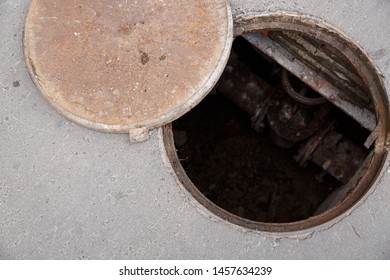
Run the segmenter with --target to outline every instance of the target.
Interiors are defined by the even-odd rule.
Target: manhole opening
[[[204,205],[219,216],[241,225],[266,231],[294,231],[314,227],[329,221],[351,209],[367,192],[381,165],[381,153],[375,150],[375,139],[380,142],[380,132],[373,133],[380,114],[376,110],[374,97],[369,85],[361,80],[361,74],[349,60],[332,47],[301,32],[284,33],[284,30],[267,30],[235,38],[231,57],[223,75],[211,93],[194,109],[164,129],[167,151],[174,149],[177,153],[171,161],[179,178],[190,192]],[[329,97],[308,86],[306,73],[291,74],[277,56],[270,55],[266,49],[261,50],[252,35],[272,40],[289,52],[300,51],[301,46],[307,43],[329,58],[308,55],[294,59],[301,62],[306,58],[314,60],[314,68],[308,60],[303,62],[322,77],[314,83],[330,83],[327,92],[340,88],[344,95],[338,97],[341,101],[364,109],[375,121],[374,127],[335,102]],[[331,65],[334,61],[340,62],[335,66]],[[355,88],[358,93],[354,95]]]

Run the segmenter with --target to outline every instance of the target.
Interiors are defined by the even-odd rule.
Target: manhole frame
[[[309,234],[336,224],[362,204],[365,200],[375,189],[375,183],[381,173],[388,153],[386,146],[388,141],[390,117],[388,103],[388,95],[380,73],[370,56],[344,33],[321,19],[307,15],[279,12],[274,13],[255,15],[234,21],[235,38],[245,33],[276,30],[286,30],[306,33],[325,43],[343,47],[345,56],[351,63],[370,90],[375,109],[377,120],[375,151],[366,171],[352,191],[344,198],[342,202],[321,214],[304,220],[290,223],[266,223],[245,219],[229,212],[213,203],[200,192],[187,175],[178,158],[173,137],[172,124],[165,125],[162,130],[163,140],[167,156],[177,180],[186,193],[196,200],[199,204],[218,217],[225,221],[245,228],[280,236],[292,236]]]

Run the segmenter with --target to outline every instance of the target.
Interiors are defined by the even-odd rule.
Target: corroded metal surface
[[[80,1],[76,0],[32,0],[25,28],[25,55],[31,74],[44,95],[58,111],[79,124],[103,131],[124,132],[139,127],[155,127],[171,121],[183,114],[197,104],[215,84],[223,70],[229,55],[232,38],[232,26],[230,10],[226,0],[210,0],[184,1],[166,0],[162,1],[150,0],[145,1],[125,0]]]
[[[319,72],[325,72],[322,70],[328,68],[313,59],[311,61],[312,64],[317,63],[315,66],[309,65],[297,56],[298,51],[293,53],[289,50],[267,37],[262,36],[259,34],[248,34],[243,36],[247,40],[262,52],[271,57],[286,69],[293,74],[310,87],[323,96],[330,102],[342,110],[357,121],[368,130],[373,131],[377,125],[376,117],[371,108],[370,103],[363,102],[370,102],[369,97],[360,89],[360,85],[354,85],[353,92],[348,92],[345,88],[351,89],[349,83],[353,83],[353,80],[347,77],[351,76],[355,77],[359,75],[344,69],[344,74],[333,69],[334,73],[331,79],[324,78]],[[333,84],[336,76],[339,75],[337,83]],[[340,64],[334,63],[335,67],[341,68]],[[340,87],[341,83],[345,87]],[[348,79],[348,83],[344,82]],[[330,64],[332,62],[326,61]],[[349,66],[344,68],[348,69]],[[328,72],[331,73],[330,69]]]
[[[333,46],[322,43],[306,35],[297,32],[286,31],[282,32],[271,32],[269,36],[271,39],[286,50],[297,59],[302,62],[315,71],[317,71],[318,75],[330,82],[340,89],[340,97],[352,103],[361,106],[370,106],[371,100],[369,92],[363,82],[350,63],[345,58],[342,51]]]
[[[222,76],[218,85],[218,91],[237,105],[251,116],[252,126],[255,130],[261,131],[265,120],[271,129],[271,135],[274,135],[273,140],[278,139],[278,146],[290,147],[295,143],[303,141],[309,138],[318,132],[325,123],[329,121],[330,107],[330,103],[319,106],[311,106],[300,103],[290,97],[281,85],[275,86],[271,85],[248,67],[237,59],[231,59],[229,62],[225,72]],[[275,72],[278,70],[269,70]]]
[[[344,184],[348,183],[357,171],[367,156],[368,152],[347,139],[341,134],[331,130],[323,139],[321,143],[311,156],[311,160],[316,164],[320,166],[335,178]]]
[[[288,80],[288,73],[283,69],[279,83],[283,85],[272,86],[244,62],[240,60],[238,55],[233,52],[232,56],[225,71],[220,80],[217,90],[246,112],[251,115],[252,125],[259,132],[264,132],[261,128],[268,127],[271,138],[276,145],[283,148],[291,148],[299,142],[300,146],[295,159],[301,166],[305,166],[309,160],[315,163],[324,170],[324,174],[328,173],[343,184],[347,184],[352,178],[368,155],[368,151],[356,144],[342,133],[336,132],[335,127],[340,118],[336,116],[329,103],[322,97],[304,97],[294,98],[286,87],[291,87],[290,91],[295,91],[291,84]],[[279,67],[270,68],[266,71],[276,73]]]
[[[242,64],[235,66],[231,63],[229,63],[226,71],[221,78],[218,87],[218,91],[252,116],[257,115],[259,110],[263,109],[264,105],[272,94],[276,93],[278,89],[270,85],[259,76],[253,73],[246,65]],[[266,107],[270,107],[268,103]]]

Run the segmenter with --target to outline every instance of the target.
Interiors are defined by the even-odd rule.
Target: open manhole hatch
[[[177,176],[190,193],[202,204],[219,216],[239,225],[264,231],[279,232],[313,228],[348,213],[367,193],[381,169],[385,153],[388,121],[387,95],[373,65],[363,51],[346,37],[320,21],[309,17],[278,14],[235,23],[236,34],[242,34],[236,40],[228,62],[233,40],[233,22],[228,0],[191,2],[169,1],[54,1],[32,0],[24,31],[25,57],[31,76],[44,96],[56,110],[72,121],[90,128],[106,132],[129,133],[133,142],[147,141],[149,129],[166,125],[163,130],[166,149]],[[207,99],[190,112],[207,95]]]
[[[223,71],[229,57],[232,41],[233,23],[230,8],[226,0],[209,1],[203,0],[189,2],[171,0],[159,1],[147,0],[143,1],[95,0],[78,1],[74,0],[52,1],[32,0],[25,24],[24,40],[26,61],[32,77],[44,96],[56,110],[69,119],[81,125],[104,132],[129,133],[131,141],[138,142],[147,140],[149,130],[170,122],[188,111],[202,100],[213,87]]]
[[[165,141],[171,161],[181,182],[197,200],[217,215],[239,225],[263,231],[284,232],[305,230],[336,221],[351,210],[367,194],[382,166],[387,125],[386,95],[380,80],[369,60],[359,48],[340,34],[323,23],[311,18],[279,15],[238,23],[236,29],[244,33],[235,39],[229,62],[218,84],[199,106],[165,128]]]

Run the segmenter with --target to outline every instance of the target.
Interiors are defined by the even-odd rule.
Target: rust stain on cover
[[[26,60],[33,77],[43,94],[55,108],[68,117],[81,124],[85,121],[89,123],[97,124],[96,129],[124,132],[129,128],[146,125],[154,126],[161,118],[165,123],[173,119],[172,111],[183,114],[195,105],[193,101],[195,95],[199,94],[199,90],[210,82],[217,68],[223,64],[223,54],[230,39],[228,33],[229,11],[225,0],[207,0],[187,1],[165,0],[99,0],[32,0],[25,28],[25,48]],[[196,97],[195,103],[200,101],[201,97]],[[208,92],[201,92],[202,97]],[[167,114],[171,115],[164,119]]]

